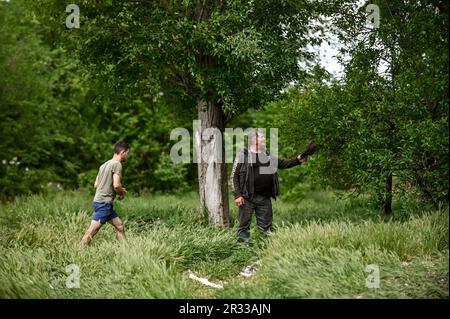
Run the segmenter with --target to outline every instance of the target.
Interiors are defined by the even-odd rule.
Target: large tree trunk
[[[219,105],[203,100],[199,100],[197,104],[198,108],[198,119],[201,121],[195,130],[194,136],[196,145],[196,157],[198,165],[198,170],[199,192],[201,205],[207,210],[210,223],[217,226],[229,226],[229,212],[227,182],[227,168],[224,162],[224,144],[222,140],[225,124],[225,117],[223,112]],[[216,134],[208,134],[213,130]]]
[[[387,177],[385,183],[385,192],[386,190],[384,201],[384,212],[386,216],[388,216],[392,214],[392,200],[393,180],[393,176],[391,172]]]

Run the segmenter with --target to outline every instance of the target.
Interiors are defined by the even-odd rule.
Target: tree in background
[[[349,58],[345,66],[345,74],[342,79],[333,81],[323,73],[318,72],[317,81],[299,91],[292,91],[282,105],[287,106],[288,112],[281,115],[280,125],[290,128],[291,143],[300,137],[309,138],[314,137],[321,148],[317,168],[333,187],[355,190],[356,193],[369,191],[377,195],[381,206],[386,214],[392,213],[392,188],[405,191],[418,190],[422,199],[436,203],[447,200],[448,190],[448,3],[444,1],[407,2],[403,1],[376,1],[380,9],[380,23],[378,27],[367,27],[365,8],[369,2],[355,10],[354,2],[340,2],[327,8],[345,48],[341,53]]]
[[[86,71],[79,62],[77,55],[71,54],[72,46],[66,50],[61,46],[58,29],[35,14],[34,3],[22,0],[0,1],[0,39],[2,44],[0,48],[0,114],[2,139],[0,143],[2,154],[0,158],[0,200],[11,199],[18,195],[45,192],[52,189],[61,190],[87,186],[91,187],[97,173],[98,164],[111,157],[113,144],[120,139],[130,140],[134,153],[126,167],[126,183],[131,191],[142,190],[174,192],[187,189],[187,179],[195,172],[189,166],[175,165],[166,159],[171,146],[169,134],[173,127],[190,125],[191,114],[180,108],[175,108],[147,92],[136,92],[117,82],[115,86],[103,81],[105,78]]]
[[[74,69],[74,60],[66,58],[64,50],[46,44],[42,39],[42,26],[31,13],[25,1],[16,0],[8,2],[0,1],[0,123],[0,131],[2,138],[0,142],[2,153],[0,160],[0,199],[11,198],[17,195],[39,192],[47,188],[47,183],[66,184],[77,187],[77,175],[84,161],[90,162],[91,144],[85,142],[93,134],[88,126],[83,113],[86,109],[82,103],[86,91],[79,82],[80,77]],[[84,152],[78,151],[83,144]]]
[[[307,1],[289,0],[277,2],[267,0],[255,1],[162,1],[107,1],[103,2],[79,1],[81,16],[81,25],[79,29],[66,30],[64,24],[66,17],[64,1],[38,1],[37,5],[46,17],[47,22],[60,30],[60,37],[70,37],[69,46],[76,47],[83,62],[96,77],[100,77],[111,87],[129,90],[139,97],[143,91],[153,96],[163,91],[165,98],[190,109],[202,123],[201,130],[214,127],[221,133],[232,117],[251,107],[258,107],[278,96],[280,91],[291,81],[302,79],[302,71],[298,63],[311,57],[304,49],[307,43],[317,43],[317,39],[308,35],[312,29],[320,29],[319,25],[312,25],[316,5]],[[226,163],[213,163],[210,159],[225,151],[219,149],[214,138],[202,139],[197,135],[197,145],[201,146],[202,160],[198,165],[198,174],[200,201],[209,213],[209,220],[216,225],[229,225]]]

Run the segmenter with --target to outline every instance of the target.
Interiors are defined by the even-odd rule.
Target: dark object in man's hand
[[[301,154],[301,158],[304,158],[315,153],[316,151],[317,146],[316,145],[314,142],[315,141],[313,141],[309,143],[306,150]]]

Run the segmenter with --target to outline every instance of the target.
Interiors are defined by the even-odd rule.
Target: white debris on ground
[[[240,275],[245,277],[249,277],[253,276],[260,267],[261,265],[261,261],[259,260],[245,267],[241,270]],[[204,285],[218,289],[223,289],[223,285],[211,282],[207,278],[203,278],[199,277],[194,274],[189,270],[188,272],[189,274],[189,278],[199,282],[203,284]]]
[[[261,265],[261,261],[259,260],[254,263],[245,267],[241,270],[240,275],[246,277],[250,277],[254,275]]]
[[[223,286],[219,284],[214,283],[205,278],[202,278],[197,276],[191,272],[189,270],[189,278],[190,278],[199,282],[207,286],[208,286],[219,289],[223,289]]]
[[[406,267],[410,265],[412,263],[410,262],[402,262],[402,266]]]

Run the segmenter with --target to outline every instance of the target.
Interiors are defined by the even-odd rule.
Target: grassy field
[[[198,208],[196,195],[150,195],[126,199],[116,204],[116,210],[125,222],[127,241],[116,242],[113,226],[108,225],[101,229],[89,248],[79,250],[78,243],[92,216],[91,203],[92,197],[86,190],[73,192],[62,192],[45,196],[31,196],[0,206],[0,298],[449,298],[448,230],[448,208],[437,210],[396,202],[393,219],[387,221],[363,199],[353,200],[337,200],[331,192],[314,192],[298,203],[278,201],[274,203],[275,231],[267,238],[259,236],[253,219],[252,245],[240,244],[234,236],[237,211],[234,207],[231,213],[232,228],[216,229],[206,224],[204,214]],[[189,278],[189,271],[223,285],[223,289],[211,288]],[[241,268],[260,260],[261,266],[254,276],[248,278],[239,275]],[[367,267],[378,267],[380,277],[379,288],[368,288],[366,282],[374,274]],[[67,288],[78,268],[80,288]]]

